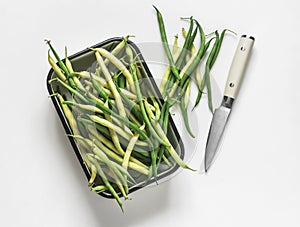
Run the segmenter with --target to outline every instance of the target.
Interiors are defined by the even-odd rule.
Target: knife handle
[[[255,39],[252,36],[248,37],[246,35],[242,35],[238,44],[232,63],[230,68],[228,77],[225,88],[224,95],[225,96],[235,99],[236,98],[241,84],[248,61],[254,42]]]

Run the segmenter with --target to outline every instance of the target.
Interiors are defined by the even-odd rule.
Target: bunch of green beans
[[[158,9],[154,6],[157,16],[161,37],[168,60],[170,64],[167,68],[164,75],[160,86],[160,90],[165,101],[165,102],[162,108],[163,111],[161,115],[160,122],[162,124],[168,124],[168,115],[170,108],[176,104],[179,104],[185,126],[191,137],[195,137],[190,127],[188,117],[188,108],[191,91],[191,82],[195,80],[198,90],[198,94],[193,109],[198,105],[204,92],[207,93],[208,105],[211,112],[213,112],[212,97],[212,91],[210,81],[210,72],[219,54],[226,30],[235,33],[230,30],[226,29],[223,30],[220,36],[218,31],[206,35],[202,27],[198,21],[192,17],[188,18],[181,18],[190,22],[188,32],[184,29],[182,29],[182,33],[184,40],[182,47],[178,47],[178,35],[175,36],[172,52],[170,51],[162,15]],[[200,37],[200,45],[197,49],[194,43],[197,35]],[[205,63],[205,72],[203,77],[201,74],[201,65]],[[209,47],[213,41],[214,43],[212,48]],[[209,40],[206,39],[210,36]]]
[[[162,169],[171,168],[175,165],[190,169],[181,159],[169,140],[167,133],[167,125],[161,125],[160,120],[169,118],[168,107],[163,112],[161,102],[154,91],[146,85],[143,85],[142,74],[145,70],[136,51],[128,42],[127,36],[110,51],[104,48],[91,49],[97,63],[94,71],[74,71],[71,61],[67,57],[62,61],[51,43],[47,41],[50,49],[48,53],[48,60],[55,73],[54,77],[48,81],[55,89],[55,93],[65,117],[72,131],[68,136],[73,137],[77,144],[81,155],[90,173],[89,185],[92,190],[98,193],[108,192],[114,197],[122,210],[122,201],[121,197],[128,198],[129,188],[139,183],[147,183],[149,179],[156,179],[157,175]],[[51,57],[51,53],[55,56],[56,61]]]

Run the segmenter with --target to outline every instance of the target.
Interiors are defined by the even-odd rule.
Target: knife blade
[[[217,108],[214,112],[209,131],[205,151],[205,160],[204,165],[205,171],[206,173],[214,161],[225,127],[228,121],[233,104],[234,101],[237,97],[238,93],[244,74],[250,55],[255,40],[253,36],[242,35],[240,39],[233,58],[230,68],[224,92],[223,100],[219,108]]]

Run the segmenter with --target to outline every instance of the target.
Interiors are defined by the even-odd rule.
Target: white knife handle
[[[237,48],[230,68],[228,77],[224,93],[224,96],[235,99],[236,98],[241,84],[248,61],[254,42],[255,39],[252,37],[247,37],[246,35],[242,35]]]

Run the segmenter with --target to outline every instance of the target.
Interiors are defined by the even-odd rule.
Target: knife
[[[208,136],[205,151],[205,164],[204,162],[205,173],[210,168],[215,158],[222,135],[230,114],[233,104],[233,103],[237,96],[244,74],[250,55],[255,40],[253,36],[242,35],[239,42],[235,52],[229,72],[225,88],[222,102],[219,108],[217,108],[214,112]]]

